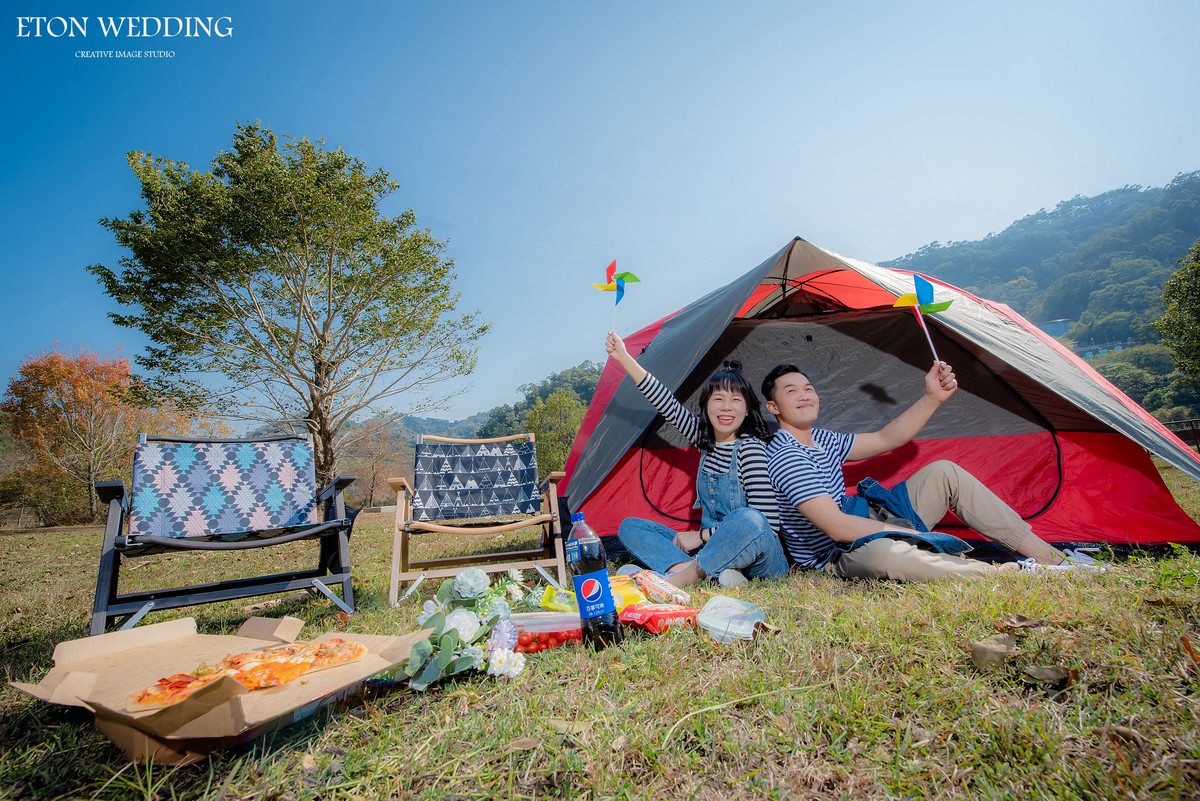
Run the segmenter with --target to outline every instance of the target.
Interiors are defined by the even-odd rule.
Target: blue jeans
[[[710,539],[695,555],[704,574],[715,577],[728,568],[740,570],[749,578],[767,578],[786,575],[789,566],[778,536],[772,529],[762,513],[750,507],[732,509],[720,523]],[[639,561],[651,569],[665,574],[671,566],[688,561],[693,557],[672,543],[676,532],[661,524],[637,518],[628,518],[620,524],[617,537],[622,544]]]

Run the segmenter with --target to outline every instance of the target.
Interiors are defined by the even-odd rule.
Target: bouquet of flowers
[[[468,568],[453,578],[445,579],[433,599],[425,602],[417,620],[419,627],[433,627],[433,634],[412,646],[408,663],[402,669],[413,689],[423,691],[441,679],[469,670],[487,669],[487,674],[502,678],[513,678],[524,669],[525,655],[513,652],[517,642],[517,632],[510,619],[509,599],[521,600],[525,592],[520,571],[509,570],[493,585],[485,572],[477,568]]]

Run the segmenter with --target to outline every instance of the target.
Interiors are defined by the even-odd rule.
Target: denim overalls
[[[772,577],[786,574],[788,566],[779,538],[760,511],[747,506],[747,498],[738,476],[738,458],[744,440],[739,440],[727,473],[714,475],[704,471],[708,454],[703,452],[696,480],[697,501],[694,507],[701,509],[701,527],[712,531],[712,536],[695,555],[703,572],[714,577],[729,568],[740,570],[748,577]],[[670,567],[689,560],[692,556],[673,544],[675,531],[659,523],[637,518],[628,518],[620,524],[618,539],[638,560],[653,570],[665,574]]]

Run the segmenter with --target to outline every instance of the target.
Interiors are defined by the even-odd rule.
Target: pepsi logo
[[[584,600],[588,602],[594,602],[598,600],[602,597],[604,588],[600,581],[594,578],[589,578],[582,582],[580,589],[580,593]]]

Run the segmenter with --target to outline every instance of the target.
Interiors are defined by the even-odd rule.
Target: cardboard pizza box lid
[[[352,663],[307,674],[286,686],[250,691],[228,676],[201,689],[184,701],[166,709],[132,712],[125,708],[126,696],[175,673],[192,671],[200,662],[215,662],[231,654],[296,640],[303,623],[295,618],[252,618],[234,635],[197,635],[194,618],[178,620],[61,643],[55,650],[55,666],[37,685],[15,682],[11,685],[47,702],[84,707],[95,711],[96,725],[134,760],[151,756],[162,764],[188,764],[214,751],[306,718],[322,707],[357,692],[365,680],[408,659],[413,644],[429,635],[429,629],[400,636],[330,633],[311,638],[317,641],[337,636],[367,645],[368,653]]]
[[[172,620],[137,628],[63,642],[56,646],[53,655],[55,665],[37,685],[13,681],[11,685],[47,702],[91,708],[83,699],[98,695],[103,701],[114,688],[130,682],[142,682],[127,693],[154,683],[164,676],[194,669],[202,660],[216,661],[229,654],[295,640],[304,624],[297,618],[286,617],[281,619],[253,618],[246,621],[235,636],[198,635],[194,618]]]

